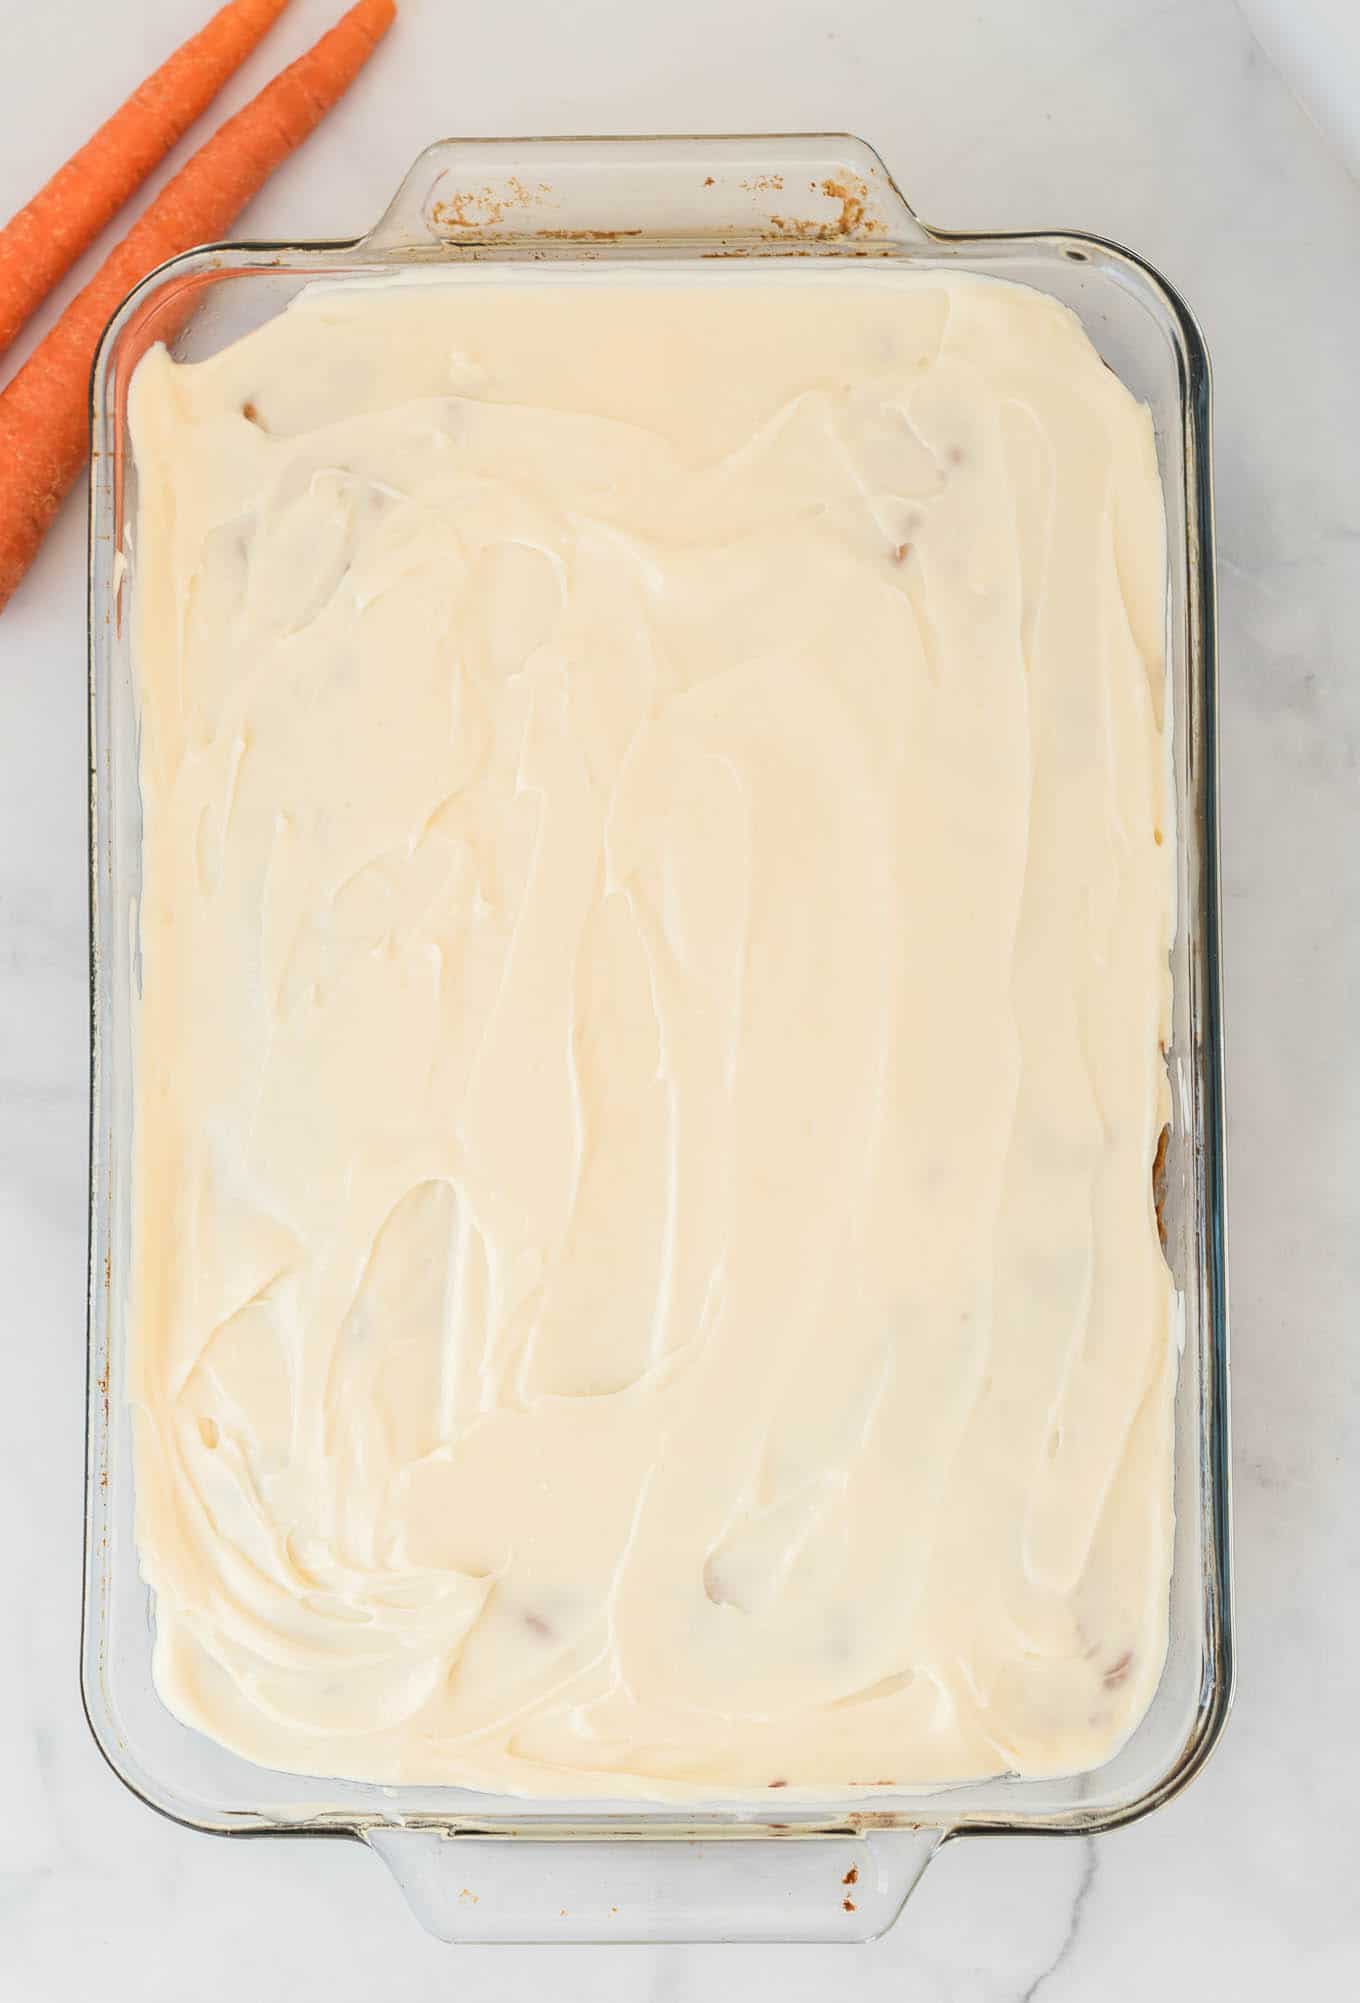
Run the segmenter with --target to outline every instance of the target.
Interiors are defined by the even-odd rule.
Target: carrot
[[[174,52],[0,231],[0,351],[7,347],[32,312],[234,74],[279,15],[289,0],[231,0],[194,36]]]
[[[274,169],[301,143],[352,82],[395,17],[394,0],[358,0],[332,29],[225,124],[170,180],[0,395],[0,609],[6,604],[30,563],[52,518],[85,462],[89,446],[87,400],[92,361],[104,327],[126,294],[159,264],[199,243],[220,238]]]

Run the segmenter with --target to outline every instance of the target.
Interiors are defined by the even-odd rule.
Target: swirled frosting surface
[[[1172,1508],[1173,1286],[1159,1246],[1150,1171],[1165,1116],[1173,851],[1163,719],[1164,529],[1150,420],[1062,307],[1022,286],[886,268],[685,266],[453,276],[309,290],[274,321],[196,366],[151,352],[132,386],[139,501],[133,562],[144,822],[132,1314],[140,1559],[155,1596],[157,1686],[174,1713],[257,1762],[303,1772],[541,1794],[675,1796],[902,1786],[1091,1768],[1117,1748],[1149,1704],[1165,1653]]]

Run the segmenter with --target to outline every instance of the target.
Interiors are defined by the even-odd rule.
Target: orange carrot
[[[219,239],[272,172],[305,138],[349,86],[395,18],[394,0],[358,0],[333,28],[221,128],[164,188],[0,395],[0,609],[10,599],[88,453],[87,397],[92,360],[104,327],[123,297],[157,265],[199,243]]]
[[[6,347],[47,294],[235,73],[279,15],[289,0],[231,0],[193,37],[176,50],[0,231],[0,351]]]

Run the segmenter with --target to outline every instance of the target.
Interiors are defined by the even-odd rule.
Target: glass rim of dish
[[[401,1822],[458,1834],[501,1830],[592,1839],[692,1834],[761,1838],[776,1829],[813,1835],[879,1828],[965,1833],[1097,1833],[1135,1820],[1176,1794],[1203,1765],[1227,1721],[1233,1682],[1227,1386],[1228,1369],[1216,784],[1216,673],[1208,357],[1197,325],[1176,292],[1146,261],[1098,236],[1076,232],[939,230],[919,222],[872,149],[840,135],[736,135],[732,137],[441,141],[421,152],[377,227],[358,239],[213,245],[174,258],[136,288],[110,320],[93,371],[89,601],[92,1062],[87,1475],[81,1693],[94,1737],[115,1771],[148,1804],[191,1827],[220,1832],[366,1834],[376,1823]],[[113,739],[129,727],[124,596],[130,464],[126,427],[127,383],[140,351],[175,328],[188,305],[224,283],[342,281],[490,261],[510,265],[794,257],[861,271],[864,257],[1017,274],[1032,263],[1059,282],[1090,290],[1107,321],[1124,309],[1149,321],[1168,366],[1156,444],[1168,509],[1168,673],[1175,717],[1178,877],[1172,1080],[1184,1256],[1176,1271],[1189,1329],[1176,1405],[1177,1515],[1197,1514],[1195,1593],[1198,1688],[1183,1730],[1135,1784],[1099,1794],[1100,1776],[1010,1779],[926,1792],[855,1790],[828,1802],[802,1797],[779,1804],[717,1799],[709,1806],[471,1796],[467,1790],[304,1781],[221,1755],[239,1770],[243,1794],[230,1805],[150,1766],[134,1748],[108,1684],[111,1656],[127,1676],[129,1640],[110,1595],[128,1593],[126,1531],[131,1477],[118,1382],[125,1363],[116,1289],[126,1256],[117,1239],[131,1121],[115,1096],[127,1086],[119,1050],[133,965],[124,899],[128,768]],[[533,190],[566,188],[564,227],[547,227],[521,166],[534,167]],[[636,185],[655,170],[658,203],[674,201],[677,228],[660,227]],[[292,1809],[247,1792],[251,1772],[284,1785]],[[451,180],[479,191],[440,214]],[[715,207],[724,227],[702,226]],[[1179,1523],[1174,1571],[1183,1570]],[[617,219],[641,211],[639,228]]]

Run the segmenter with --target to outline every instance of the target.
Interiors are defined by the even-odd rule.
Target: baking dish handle
[[[543,256],[585,246],[600,254],[664,243],[734,248],[889,247],[928,238],[876,152],[854,136],[823,135],[438,141],[418,156],[383,217],[362,243],[365,253],[437,258],[458,247],[534,246]]]
[[[938,1829],[874,1830],[859,1834],[768,1837],[594,1839],[479,1835],[384,1824],[367,1827],[364,1839],[386,1861],[421,1925],[444,1942],[576,1943],[753,1942],[863,1942],[891,1926],[947,1833]]]

